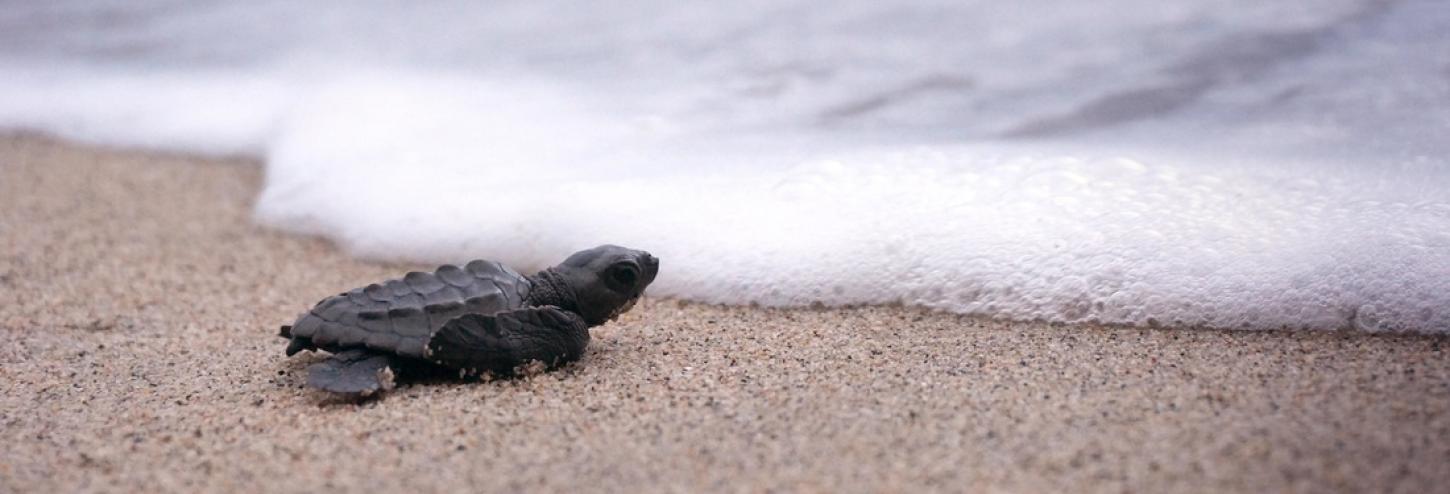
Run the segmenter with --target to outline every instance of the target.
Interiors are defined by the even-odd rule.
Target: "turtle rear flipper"
[[[316,346],[312,344],[310,338],[292,335],[292,325],[282,325],[278,336],[289,340],[289,344],[284,353],[289,357],[303,350],[315,350]]]
[[[395,385],[394,356],[369,352],[365,350],[348,350],[333,355],[327,360],[309,366],[307,382],[310,386],[335,393],[366,397],[375,393],[392,389]]]

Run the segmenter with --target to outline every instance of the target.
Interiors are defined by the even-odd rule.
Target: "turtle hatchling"
[[[658,273],[658,259],[647,252],[606,245],[573,254],[560,264],[527,277],[494,261],[475,260],[462,267],[445,264],[432,273],[417,272],[326,298],[281,331],[281,336],[290,340],[285,352],[289,357],[303,350],[326,350],[332,357],[309,367],[307,384],[334,393],[364,396],[391,389],[398,374],[443,370],[461,376],[505,376],[551,368],[580,359],[590,338],[588,328],[601,325],[631,308]]]

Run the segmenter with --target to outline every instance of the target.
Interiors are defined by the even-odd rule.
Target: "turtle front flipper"
[[[459,370],[462,376],[492,375],[507,376],[552,368],[581,358],[589,340],[588,326],[580,315],[552,306],[522,308],[490,315],[468,314],[452,319],[430,338],[427,344],[426,360]]]
[[[358,349],[345,351],[332,355],[329,359],[309,366],[307,382],[310,386],[335,393],[365,397],[375,393],[392,389],[395,385],[394,356],[376,353]]]

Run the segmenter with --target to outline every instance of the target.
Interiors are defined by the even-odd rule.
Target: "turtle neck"
[[[527,278],[532,285],[526,301],[527,305],[535,306],[552,305],[568,311],[576,311],[576,295],[563,275],[551,268],[539,272]]]

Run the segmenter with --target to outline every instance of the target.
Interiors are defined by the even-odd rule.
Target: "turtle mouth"
[[[633,308],[639,299],[638,296],[631,298],[625,303],[611,312],[607,319],[610,321],[616,320],[619,316]]]

